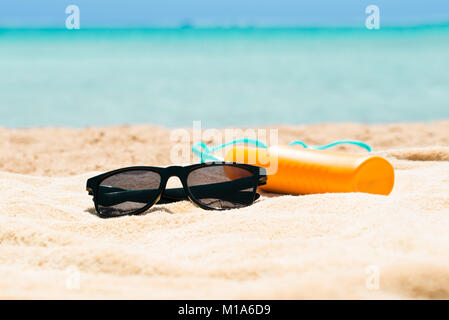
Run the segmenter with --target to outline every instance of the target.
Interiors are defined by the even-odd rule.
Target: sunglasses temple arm
[[[127,190],[119,188],[106,186],[100,186],[99,189],[101,197],[97,197],[98,204],[104,206],[113,206],[128,201],[143,203],[147,203],[148,199],[152,199],[156,198],[159,191],[158,189],[132,190]],[[235,190],[244,190],[254,187],[254,177],[248,177],[225,182],[190,187],[191,192],[195,195],[195,197],[200,199],[210,197],[212,193],[215,196],[219,196],[224,199],[236,199]],[[187,199],[186,195],[183,188],[174,188],[164,190],[160,200],[158,202],[159,204],[175,202]],[[240,193],[243,199],[244,194],[241,191]]]
[[[147,203],[149,199],[153,199],[157,197],[159,189],[130,190],[128,190],[114,187],[104,186],[100,186],[99,189],[98,195],[96,200],[99,205],[106,206],[113,206],[127,201],[132,202],[143,203]]]
[[[246,203],[248,198],[248,193],[252,193],[252,191],[241,191],[236,194],[235,190],[243,190],[253,188],[252,180],[248,180],[248,177],[227,182],[223,182],[206,185],[196,186],[190,187],[191,192],[199,199],[211,197],[211,193],[214,196],[219,197],[223,200],[228,200]],[[170,203],[188,199],[183,188],[178,188],[174,189],[165,189],[160,200],[156,203],[161,204]],[[260,195],[256,193],[254,200],[259,199]]]

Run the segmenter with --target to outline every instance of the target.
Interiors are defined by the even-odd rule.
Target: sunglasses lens
[[[210,208],[217,209],[227,209],[238,208],[250,205],[254,201],[256,185],[256,180],[252,172],[242,168],[229,165],[214,166],[212,165],[196,169],[190,172],[187,179],[187,184],[191,193],[196,201]]]
[[[145,170],[129,170],[108,177],[104,180],[100,184],[96,199],[97,203],[98,211],[102,214],[113,216],[128,214],[135,212],[154,202],[158,196],[161,183],[161,176],[156,172]]]

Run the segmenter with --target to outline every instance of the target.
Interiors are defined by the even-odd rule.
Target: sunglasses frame
[[[267,176],[266,169],[261,167],[245,164],[233,162],[218,161],[201,163],[185,166],[171,166],[165,167],[143,166],[134,166],[122,168],[107,172],[91,178],[87,179],[86,189],[90,195],[92,195],[96,210],[99,215],[103,217],[117,217],[127,215],[137,215],[144,212],[160,201],[164,193],[169,178],[175,176],[180,179],[187,199],[173,199],[173,201],[188,200],[200,208],[207,210],[229,210],[233,208],[213,208],[205,205],[195,198],[187,184],[188,175],[193,171],[201,168],[217,166],[230,166],[244,169],[252,173],[254,181],[253,196],[248,205],[249,206],[259,197],[256,191],[258,186],[265,185],[267,180]],[[133,171],[135,170],[150,171],[158,173],[161,179],[157,197],[154,201],[135,211],[118,215],[102,213],[99,209],[97,200],[100,184],[106,179],[111,176],[128,171]]]

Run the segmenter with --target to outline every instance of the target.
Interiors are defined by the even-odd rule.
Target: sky
[[[64,28],[66,16],[65,7],[73,4],[79,6],[82,27],[143,27],[166,26],[175,27],[186,24],[198,26],[354,26],[363,25],[366,18],[365,9],[368,5],[374,4],[380,8],[382,26],[394,26],[449,23],[449,0],[310,0],[304,1],[296,0],[120,0],[0,0],[0,27],[59,27]]]

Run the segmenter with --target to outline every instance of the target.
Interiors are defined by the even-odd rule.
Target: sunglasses
[[[100,216],[111,217],[143,213],[156,203],[162,204],[185,200],[189,200],[203,209],[222,210],[238,208],[249,206],[261,196],[256,191],[258,186],[266,184],[267,178],[265,168],[244,164],[229,162],[210,162],[186,166],[154,167],[141,166],[124,168],[105,173],[88,179],[86,189],[93,198],[96,210]],[[166,189],[167,180],[173,176],[177,176],[181,181],[183,188],[174,188]]]

